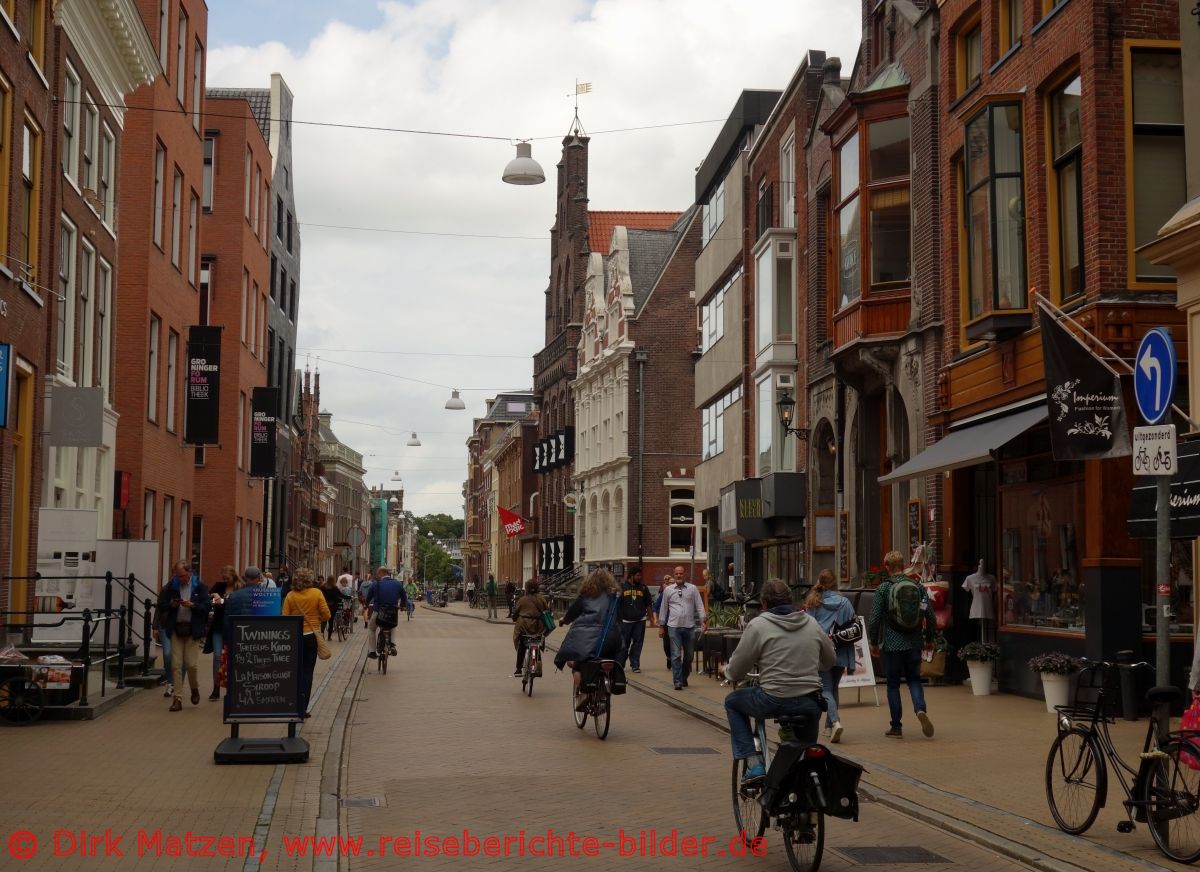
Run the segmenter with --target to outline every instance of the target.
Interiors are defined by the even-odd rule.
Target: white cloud
[[[530,387],[533,355],[544,345],[544,296],[549,268],[548,232],[555,213],[554,175],[562,137],[569,129],[575,79],[594,83],[593,92],[580,98],[580,116],[591,133],[589,193],[592,209],[686,209],[694,200],[694,170],[713,143],[719,123],[600,135],[613,128],[725,118],[743,88],[783,88],[808,48],[840,56],[848,73],[857,47],[859,4],[850,0],[596,0],[420,0],[382,3],[383,23],[369,31],[332,21],[299,54],[276,42],[212,49],[208,59],[209,86],[266,87],[272,72],[281,72],[296,95],[295,119],[538,139],[532,147],[549,180],[536,188],[503,185],[499,174],[515,150],[506,142],[294,125],[294,174],[303,243],[299,363],[306,348],[359,349],[354,352],[321,352],[322,405],[331,411],[338,436],[359,451],[386,456],[367,477],[368,483],[388,483],[391,469],[400,468],[413,511],[461,513],[460,489],[472,416],[483,414],[484,399],[497,389]],[[305,223],[542,238],[538,240],[450,238],[323,229]],[[442,410],[449,391],[336,365],[337,361],[465,389],[466,414]],[[369,354],[381,350],[522,355],[497,359]],[[423,447],[405,448],[406,437],[342,421],[371,422],[396,432],[418,431]]]

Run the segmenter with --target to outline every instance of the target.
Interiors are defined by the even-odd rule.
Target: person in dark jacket
[[[516,649],[516,666],[513,677],[522,675],[527,646],[523,642],[523,637],[540,637],[546,635],[547,631],[543,619],[543,614],[550,606],[540,593],[538,582],[531,580],[526,583],[525,593],[517,602],[514,610],[515,618],[513,638]]]
[[[620,584],[620,604],[618,618],[620,625],[622,646],[620,660],[623,668],[628,659],[634,673],[640,673],[640,660],[645,634],[646,620],[653,615],[649,590],[643,582],[641,570],[634,569],[630,579]]]
[[[596,569],[586,578],[575,601],[569,606],[560,623],[569,629],[555,658],[555,666],[560,670],[566,665],[571,665],[577,707],[585,701],[579,692],[581,681],[580,668],[585,661],[596,659],[618,659],[621,648],[620,631],[616,616],[619,589],[611,573],[603,569]]]
[[[190,687],[192,705],[199,705],[200,699],[197,662],[202,640],[207,630],[210,596],[208,589],[191,571],[188,562],[181,560],[175,564],[173,576],[160,593],[158,603],[161,630],[171,638],[171,656],[174,693],[170,712],[182,710],[182,682],[185,671]]]

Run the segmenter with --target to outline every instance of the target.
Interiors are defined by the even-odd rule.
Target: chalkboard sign
[[[229,636],[225,641],[229,648],[228,671],[228,688],[225,698],[225,721],[233,723],[247,721],[273,722],[297,720],[301,718],[299,692],[303,619],[298,616],[240,615],[228,618]]]

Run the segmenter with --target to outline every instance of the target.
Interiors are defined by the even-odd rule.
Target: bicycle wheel
[[[595,690],[591,693],[591,702],[593,725],[597,737],[602,740],[606,738],[609,729],[611,710],[611,694],[608,688],[607,679],[599,679]]]
[[[768,826],[768,818],[758,801],[761,789],[759,784],[743,788],[741,780],[747,765],[747,761],[734,759],[732,770],[732,793],[733,807],[736,829],[748,848],[752,840],[762,836]]]
[[[575,701],[575,692],[570,695],[575,724],[581,731],[585,725],[587,717],[587,711],[580,711],[576,710]]]
[[[1094,822],[1106,796],[1107,783],[1105,762],[1094,741],[1085,730],[1073,730],[1059,733],[1052,745],[1046,762],[1045,783],[1048,805],[1053,817],[1060,829],[1069,834],[1078,835],[1086,831]]]
[[[1167,758],[1155,761],[1153,770],[1143,781],[1143,790],[1148,824],[1155,842],[1166,856],[1180,863],[1191,864],[1200,858],[1200,758],[1200,750],[1188,740],[1174,739],[1162,746]]]
[[[534,665],[532,662],[532,653],[530,652],[527,656],[524,668],[522,687],[528,697],[532,698],[533,684],[535,673]]]
[[[818,810],[797,815],[782,822],[781,826],[785,851],[792,869],[796,872],[814,872],[819,868],[823,852],[825,822],[823,813]]]
[[[12,677],[0,684],[0,720],[10,725],[23,726],[34,723],[41,716],[44,706],[44,697],[42,689],[35,683],[25,678]]]

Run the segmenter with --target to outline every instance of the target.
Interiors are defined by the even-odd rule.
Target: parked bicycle
[[[334,618],[334,629],[338,636],[340,642],[344,642],[349,635],[353,632],[353,600],[348,598],[343,598],[340,606]]]
[[[826,814],[858,821],[857,786],[863,769],[836,756],[823,745],[799,740],[809,723],[807,716],[754,719],[756,749],[764,761],[766,775],[757,781],[745,782],[744,778],[749,761],[734,759],[732,769],[732,801],[736,828],[747,847],[762,838],[771,823],[781,835],[790,867],[797,872],[817,872],[823,856]],[[767,720],[773,720],[779,727],[780,744],[773,755],[767,736]],[[750,673],[748,683],[757,685],[758,673]]]
[[[521,640],[526,647],[522,677],[522,689],[528,697],[532,697],[534,678],[542,676],[542,651],[544,644],[544,636],[530,636],[522,635]]]
[[[572,702],[575,725],[582,730],[588,717],[592,717],[595,734],[601,740],[605,739],[609,731],[613,690],[613,674],[616,661],[608,659],[586,661],[580,665],[581,679],[580,690],[585,696],[581,710],[572,696]]]
[[[1150,718],[1136,768],[1125,761],[1115,747],[1107,726],[1115,720],[1105,706],[1105,687],[1121,668],[1153,671],[1146,662],[1120,667],[1116,663],[1084,661],[1074,705],[1058,706],[1058,733],[1050,748],[1045,773],[1047,799],[1052,816],[1063,831],[1076,836],[1087,831],[1106,802],[1110,767],[1126,797],[1123,803],[1126,819],[1117,823],[1118,832],[1131,833],[1137,823],[1147,823],[1155,843],[1166,856],[1180,863],[1194,863],[1200,854],[1200,731],[1173,731],[1159,741],[1160,723],[1156,713]],[[1178,701],[1182,692],[1174,686],[1152,687],[1145,696],[1153,708]],[[1079,696],[1095,692],[1095,700],[1080,702]]]

